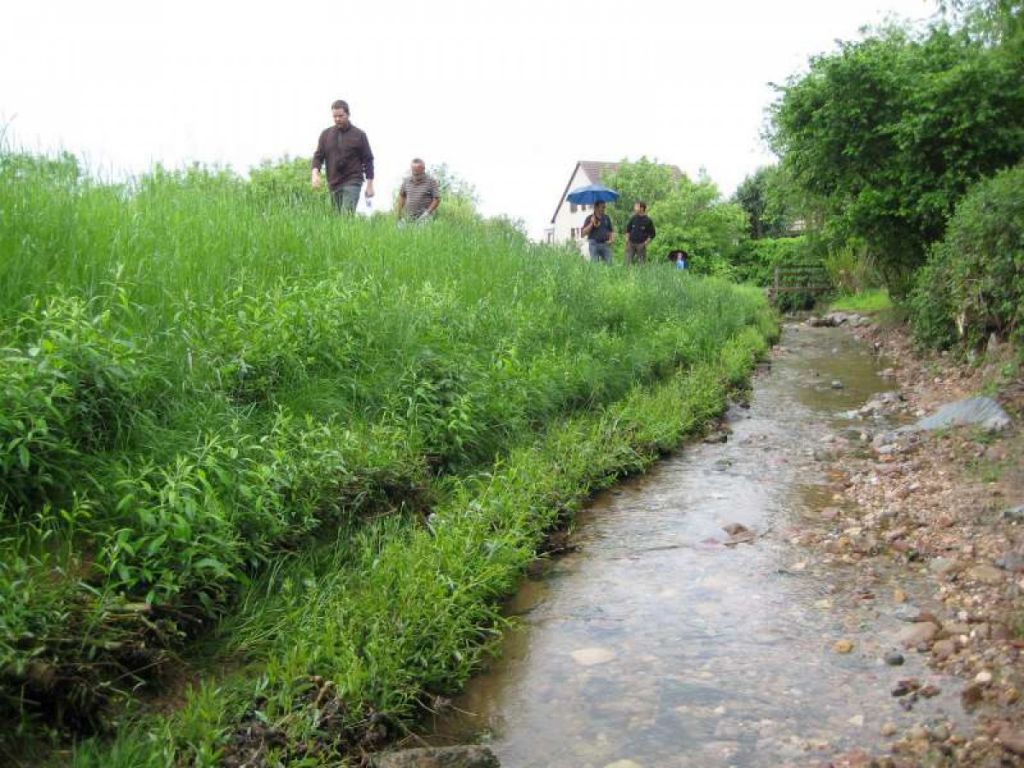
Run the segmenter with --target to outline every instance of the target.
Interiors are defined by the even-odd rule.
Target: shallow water
[[[457,713],[440,719],[427,739],[432,743],[487,742],[506,768],[823,765],[837,753],[855,746],[883,746],[880,726],[963,721],[957,682],[932,675],[916,652],[906,651],[903,667],[887,667],[881,659],[894,645],[908,607],[893,601],[896,586],[914,594],[912,576],[897,565],[877,565],[866,582],[848,565],[821,562],[819,554],[790,543],[796,531],[822,523],[821,508],[836,504],[828,487],[827,464],[817,460],[825,436],[853,426],[843,415],[889,387],[876,373],[886,365],[842,330],[789,326],[770,366],[756,375],[750,409],[732,408],[728,443],[691,445],[650,472],[600,496],[580,517],[574,540],[581,549],[551,563],[541,579],[526,581],[507,609],[520,620],[502,645],[502,655],[454,702]],[[937,684],[942,693],[905,711],[890,692],[894,682],[909,676]],[[727,547],[723,525],[740,523],[756,533],[755,541]],[[838,654],[833,646],[840,639],[853,641],[853,652]]]

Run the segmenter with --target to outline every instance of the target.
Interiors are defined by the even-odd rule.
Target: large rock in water
[[[440,748],[420,748],[383,753],[374,757],[372,764],[375,768],[501,768],[497,758],[487,747],[477,746],[457,746]]]
[[[1010,426],[1012,420],[996,401],[988,397],[975,397],[944,405],[933,414],[918,421],[911,429],[929,431],[964,425],[977,425],[988,431],[1000,431]]]

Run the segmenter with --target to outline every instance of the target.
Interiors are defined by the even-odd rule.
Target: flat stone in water
[[[606,663],[612,660],[616,657],[616,653],[610,649],[598,647],[579,649],[571,653],[573,660],[577,663],[584,666],[591,666]]]
[[[907,603],[899,603],[891,612],[892,616],[900,621],[913,623],[916,622],[921,610],[917,606]]]

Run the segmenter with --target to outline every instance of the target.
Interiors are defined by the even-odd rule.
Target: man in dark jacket
[[[646,263],[647,244],[654,239],[656,232],[652,220],[646,215],[647,205],[642,201],[637,201],[634,206],[634,214],[629,220],[626,226],[627,238],[625,253],[625,259],[626,265]]]
[[[331,106],[334,125],[324,130],[320,135],[312,161],[312,173],[311,180],[313,188],[319,188],[322,184],[321,167],[326,164],[328,183],[337,210],[351,213],[355,211],[365,176],[366,184],[365,196],[368,200],[374,196],[374,173],[373,156],[365,133],[350,122],[348,103],[338,99]]]

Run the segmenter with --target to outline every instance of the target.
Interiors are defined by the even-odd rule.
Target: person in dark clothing
[[[331,106],[334,125],[324,130],[320,135],[312,161],[312,171],[311,182],[314,190],[322,185],[321,167],[326,165],[328,184],[336,207],[341,211],[351,213],[355,211],[365,176],[366,184],[365,196],[368,200],[374,196],[374,159],[365,133],[350,122],[348,103],[337,99]]]
[[[626,226],[627,238],[625,253],[625,262],[627,266],[634,264],[642,264],[646,262],[647,252],[647,244],[654,239],[656,232],[653,222],[646,214],[647,206],[644,201],[637,201],[634,206],[634,214],[629,220]]]
[[[593,214],[588,216],[580,233],[587,238],[589,242],[590,261],[612,264],[612,254],[611,245],[614,241],[615,234],[613,224],[610,218],[605,212],[606,206],[605,202],[596,202],[594,206]]]

